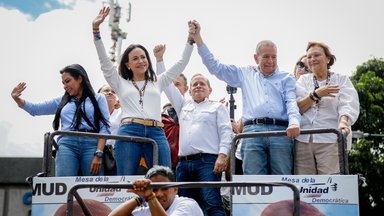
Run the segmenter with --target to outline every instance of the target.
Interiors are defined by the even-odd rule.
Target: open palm
[[[25,82],[21,82],[16,86],[15,86],[11,93],[12,98],[19,98],[22,94],[22,93],[26,88],[26,84]]]
[[[100,24],[104,21],[105,17],[108,16],[109,12],[110,12],[110,8],[108,7],[103,7],[100,11],[96,18],[94,19],[92,24],[93,26],[93,28],[99,28]]]

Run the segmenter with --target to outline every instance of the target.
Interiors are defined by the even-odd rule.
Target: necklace
[[[313,75],[313,79],[314,85],[315,86],[314,90],[316,90],[320,87],[319,86],[317,79],[315,75]],[[325,85],[329,84],[330,80],[330,73],[331,72],[327,71],[327,75],[326,84]]]
[[[139,101],[139,105],[140,103],[142,110],[143,108],[143,98],[145,91],[145,89],[147,85],[148,80],[145,80],[145,82],[142,88],[140,90],[139,88],[135,81],[133,79],[132,82],[135,88],[138,90],[140,98]]]
[[[315,75],[313,75],[314,91],[313,95],[314,93],[315,95],[315,89],[316,91],[319,87],[319,85],[317,79]],[[330,73],[331,72],[327,71],[327,75],[326,84],[324,85],[328,85],[330,81]],[[320,102],[321,98],[318,98],[320,99],[316,101],[316,105],[317,104]]]

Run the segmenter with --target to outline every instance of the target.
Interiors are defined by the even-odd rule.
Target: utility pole
[[[119,26],[121,17],[121,14],[122,8],[118,2],[118,0],[110,0],[109,3],[110,11],[109,22],[109,26],[111,30],[111,38],[113,43],[110,49],[110,60],[115,64],[117,63],[117,59],[120,55],[121,54],[121,50],[122,40],[126,39],[127,33],[122,30]],[[127,15],[126,22],[130,22],[131,18],[131,3],[128,3]]]

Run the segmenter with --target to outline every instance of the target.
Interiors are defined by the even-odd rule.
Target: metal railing
[[[94,138],[117,139],[115,140],[129,141],[143,143],[149,143],[153,145],[153,164],[156,165],[158,164],[158,145],[153,139],[141,137],[131,136],[112,135],[108,134],[93,133],[73,131],[56,131],[49,133],[49,132],[44,135],[44,141],[43,164],[43,172],[41,177],[46,177],[51,174],[52,156],[52,147],[55,147],[55,150],[59,148],[55,141],[54,142],[54,137],[59,135],[70,136],[90,137]]]
[[[300,135],[308,134],[312,134],[333,133],[338,135],[339,159],[340,171],[341,174],[349,174],[348,163],[348,159],[346,139],[346,133],[343,129],[342,133],[335,129],[325,129],[322,128],[318,129],[304,129],[300,130]],[[267,137],[276,136],[286,136],[286,131],[266,131],[264,132],[258,132],[240,133],[234,136],[232,140],[231,149],[232,149],[231,154],[231,159],[230,163],[231,169],[231,175],[235,175],[235,162],[236,144],[237,140],[245,138],[249,138],[267,136]]]
[[[167,183],[159,182],[153,182],[147,187],[154,188],[164,188],[168,187],[189,188],[214,187],[232,187],[238,186],[242,187],[251,186],[263,186],[282,187],[286,187],[290,188],[293,192],[293,204],[294,202],[293,216],[300,216],[300,193],[297,187],[291,183],[285,182],[165,182]],[[134,187],[130,182],[125,184],[81,184],[73,186],[69,191],[67,197],[67,203],[66,216],[73,216],[73,202],[75,197],[83,212],[85,216],[92,216],[91,212],[77,191],[77,190],[87,188],[104,188],[113,189],[117,188],[130,189]]]

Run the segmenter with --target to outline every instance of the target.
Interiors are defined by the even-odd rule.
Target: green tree
[[[358,119],[353,128],[354,131],[359,130],[371,135],[359,140],[354,144],[352,149],[349,154],[349,158],[350,172],[355,174],[360,173],[366,178],[367,186],[359,188],[360,198],[360,215],[381,215],[384,210],[384,179],[384,144],[382,135],[384,128],[384,59],[380,58],[374,58],[369,60],[361,65],[357,66],[357,70],[351,79],[359,95],[360,107],[360,114]]]

